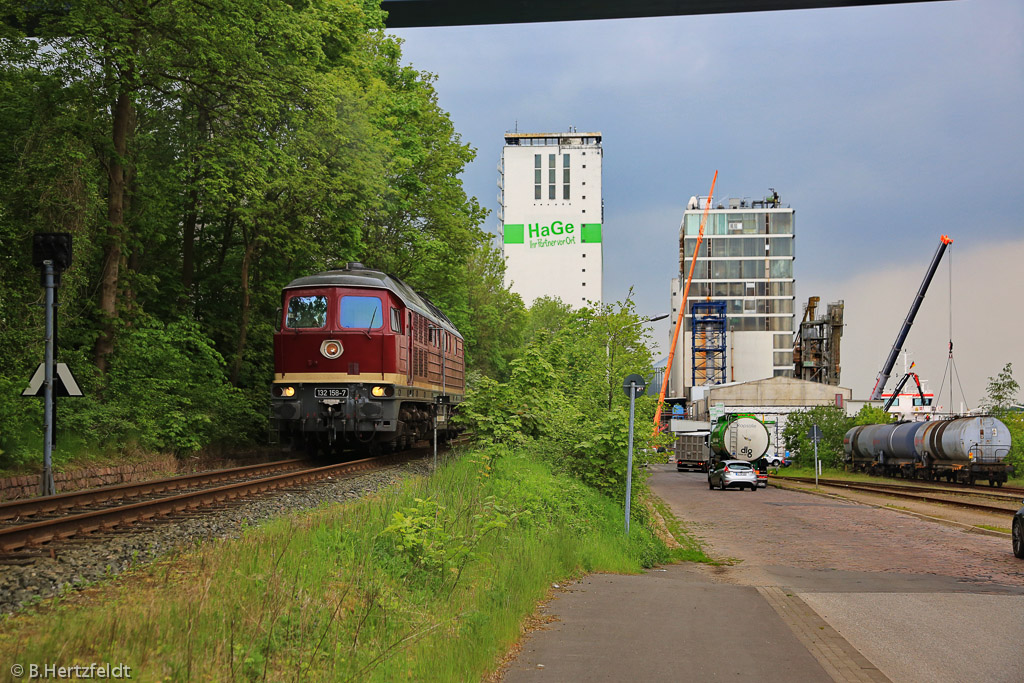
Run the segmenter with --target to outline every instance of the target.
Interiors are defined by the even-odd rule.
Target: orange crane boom
[[[702,240],[709,210],[713,200],[713,193],[717,178],[717,169],[714,174],[708,198],[700,224],[696,246],[691,261],[688,275],[685,285],[675,328],[673,335],[667,364],[663,379],[654,420],[654,426],[656,433],[660,428],[661,414],[674,357],[677,341],[685,314],[685,306],[694,271],[695,264]]]

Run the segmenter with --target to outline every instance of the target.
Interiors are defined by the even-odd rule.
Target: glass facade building
[[[794,209],[777,207],[777,201],[751,202],[743,200],[728,200],[729,209],[721,207],[709,209],[703,239],[694,259],[700,225],[704,212],[701,201],[691,200],[690,208],[685,212],[680,231],[680,288],[689,274],[691,261],[696,261],[686,309],[686,329],[691,329],[690,303],[701,300],[724,301],[726,306],[727,334],[731,336],[746,333],[771,333],[771,358],[772,376],[793,376],[793,339],[795,316],[794,268],[795,250]],[[730,377],[728,381],[747,381],[763,377]],[[732,345],[741,349],[746,348],[734,339]]]

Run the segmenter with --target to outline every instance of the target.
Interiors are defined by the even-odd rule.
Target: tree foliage
[[[529,339],[521,356],[510,363],[510,376],[506,383],[484,378],[460,407],[460,419],[471,427],[481,440],[515,445],[538,444],[555,466],[620,501],[624,497],[627,466],[628,430],[628,400],[621,388],[623,377],[635,373],[648,376],[652,370],[645,329],[631,302],[572,310],[557,300],[540,299],[531,307],[525,327]],[[636,401],[634,448],[649,447],[653,442],[654,399],[644,396]],[[639,458],[635,462],[637,480],[641,475]]]
[[[880,407],[865,403],[853,418],[851,426],[857,426],[879,424],[887,424],[894,421],[894,416]]]
[[[432,76],[402,64],[400,40],[384,33],[379,4],[365,0],[211,0],[200,5],[182,0],[81,0],[55,13],[25,17],[25,3],[0,0],[0,14],[14,19],[0,34],[0,285],[0,341],[9,351],[0,373],[0,405],[6,409],[0,447],[10,454],[38,448],[38,406],[15,393],[42,357],[41,290],[29,260],[32,233],[71,232],[75,258],[60,287],[60,358],[87,379],[94,399],[62,405],[62,424],[103,424],[101,441],[112,445],[135,434],[163,434],[148,446],[181,451],[201,447],[221,433],[257,437],[271,373],[273,318],[283,284],[353,259],[390,272],[425,291],[464,332],[470,368],[505,378],[525,315],[521,301],[502,286],[503,264],[480,225],[486,213],[464,190],[458,175],[474,155],[437,102]],[[160,389],[182,401],[152,415],[120,406],[149,396],[145,381],[128,387],[119,379],[134,360],[142,334],[150,346],[155,380],[164,361],[174,369]],[[238,410],[189,383],[187,358],[219,394],[225,381],[244,397]],[[224,429],[196,429],[193,441],[179,435],[209,419]],[[173,336],[180,332],[194,345],[184,352]],[[210,365],[202,348],[222,359]],[[32,37],[11,27],[30,26]]]
[[[1010,431],[1011,441],[1011,449],[1006,462],[1013,467],[1018,475],[1024,472],[1024,412],[1019,411],[1018,397],[1020,390],[1020,385],[1012,376],[1012,363],[1008,362],[995,377],[989,377],[986,397],[982,406],[1002,421]]]
[[[817,455],[826,467],[841,467],[843,455],[843,437],[856,420],[847,417],[842,408],[831,406],[817,406],[805,411],[797,411],[787,416],[786,425],[783,431],[783,438],[786,448],[793,453],[796,463],[803,466],[813,465],[815,448],[808,435],[813,425],[817,425],[823,435],[817,447]]]
[[[1013,378],[1012,369],[1012,363],[1008,362],[996,376],[988,378],[986,397],[983,402],[983,409],[997,414],[1007,412],[1012,406],[1018,402],[1018,395],[1020,391],[1020,384]]]

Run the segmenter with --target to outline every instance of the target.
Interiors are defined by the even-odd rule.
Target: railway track
[[[26,519],[63,513],[70,510],[116,504],[126,500],[139,500],[177,490],[195,489],[242,479],[255,479],[278,473],[310,467],[307,460],[291,459],[269,463],[191,474],[136,483],[127,483],[23,500],[0,502],[0,523],[19,522]]]
[[[1012,515],[1021,505],[1021,495],[1005,489],[994,491],[983,489],[953,489],[945,487],[911,486],[913,485],[866,482],[857,482],[846,480],[823,479],[819,478],[818,485],[856,491],[881,494],[910,500],[949,505],[986,512]],[[792,481],[802,483],[815,483],[814,477],[779,477],[774,481]],[[967,495],[989,499],[990,503],[972,501],[955,497]]]
[[[189,475],[139,484],[124,485],[3,504],[0,508],[0,518],[19,521],[0,529],[0,551],[8,553],[32,546],[90,533],[124,528],[135,523],[212,506],[276,490],[307,484],[314,481],[335,477],[343,477],[390,466],[413,457],[410,452],[317,467],[303,467],[300,460],[284,461],[263,466],[252,466],[196,475]],[[128,502],[82,512],[66,512],[76,507],[121,501],[162,491],[171,494],[132,503]],[[58,517],[26,522],[20,520],[58,512]],[[173,491],[197,486],[206,487],[178,494]],[[243,481],[230,481],[241,477],[248,477]]]

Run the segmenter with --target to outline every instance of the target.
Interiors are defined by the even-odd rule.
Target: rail
[[[360,472],[383,468],[409,459],[408,455],[390,455],[312,468],[185,493],[40,521],[0,529],[0,551],[8,552],[82,534],[112,529],[151,519],[279,489],[308,483],[329,477],[350,475]]]
[[[118,501],[168,491],[207,485],[244,477],[260,477],[287,470],[298,469],[308,464],[299,458],[262,464],[218,470],[134,483],[121,484],[23,500],[0,502],[0,520],[15,520],[87,506]]]
[[[837,480],[819,479],[818,485],[870,493],[876,493],[910,500],[949,505],[982,511],[1011,515],[1021,506],[1019,497],[988,491],[983,489],[951,491],[947,489],[878,483],[865,483]],[[942,492],[947,496],[960,494],[979,496],[999,500],[1005,500],[1009,507],[979,503],[934,495]],[[773,482],[788,481],[802,483],[814,483],[814,478],[798,477],[776,477]]]

